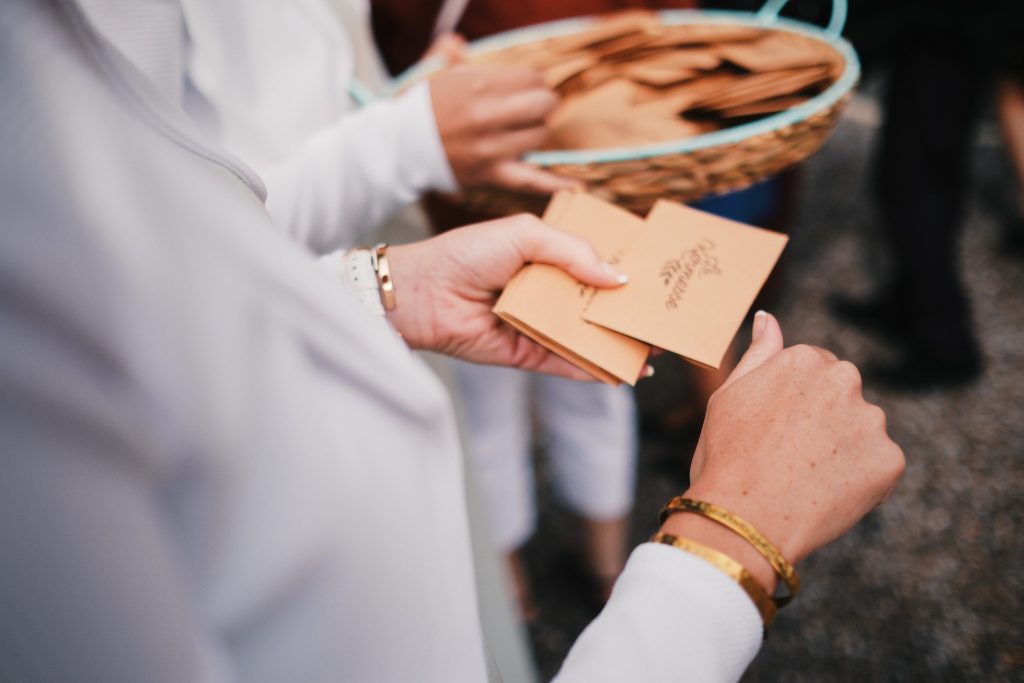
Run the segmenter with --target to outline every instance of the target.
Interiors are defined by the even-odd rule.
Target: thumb
[[[466,43],[465,38],[458,33],[448,32],[437,37],[421,59],[438,58],[446,64],[455,64],[463,62]]]
[[[512,219],[518,219],[519,230],[512,234],[515,239],[518,253],[523,263],[540,263],[555,266],[567,272],[583,284],[602,288],[619,287],[628,281],[627,276],[619,271],[612,265],[602,260],[591,244],[583,238],[557,228],[531,216],[523,215]]]
[[[782,332],[778,322],[774,316],[763,311],[758,311],[754,318],[752,338],[751,344],[733,371],[722,385],[723,389],[727,387],[760,366],[773,356],[783,350],[784,344]]]
[[[505,160],[495,165],[493,169],[493,183],[498,186],[507,189],[534,194],[541,194],[548,195],[558,191],[565,190],[583,189],[584,184],[578,180],[558,175],[528,163],[516,160]]]

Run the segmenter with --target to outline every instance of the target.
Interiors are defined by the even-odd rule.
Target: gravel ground
[[[976,152],[973,199],[962,246],[962,263],[987,364],[983,379],[969,389],[907,396],[866,386],[866,395],[888,412],[891,434],[907,453],[908,469],[894,497],[840,541],[807,560],[801,568],[805,588],[794,605],[783,612],[744,681],[1024,681],[1024,335],[1024,258],[1001,254],[998,228],[1014,198],[1009,164],[990,133]],[[869,117],[848,117],[825,149],[805,169],[802,199],[785,265],[783,293],[774,307],[790,343],[807,342],[831,348],[841,357],[860,363],[889,351],[875,340],[837,323],[827,313],[827,297],[835,292],[867,292],[879,269],[872,238],[875,221],[868,188],[868,157],[876,131]],[[540,530],[526,552],[542,615],[530,631],[542,679],[551,678],[569,646],[597,610],[574,566],[578,528],[542,484]],[[694,435],[659,438],[643,432],[633,542],[640,543],[653,531],[657,508],[683,487]],[[641,384],[637,394],[643,416],[655,419],[689,390],[675,358],[661,358],[656,377]],[[749,340],[749,326],[740,335]]]

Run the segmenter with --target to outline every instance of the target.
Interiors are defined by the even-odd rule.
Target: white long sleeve
[[[645,544],[634,550],[605,608],[576,641],[556,679],[557,683],[642,681],[646,683],[664,683],[686,681],[705,683],[724,683],[738,680],[758,651],[762,640],[762,622],[756,607],[740,586],[722,572],[703,560],[667,545]]]
[[[268,187],[268,209],[278,224],[285,227],[292,236],[319,253],[358,242],[362,236],[396,211],[417,200],[426,190],[454,190],[456,184],[437,130],[428,85],[420,84],[396,99],[379,100],[362,109],[341,116],[335,124],[316,133],[295,153],[278,163],[259,169]]]

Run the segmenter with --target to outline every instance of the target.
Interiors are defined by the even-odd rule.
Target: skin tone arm
[[[757,314],[752,345],[722,387],[713,395],[691,469],[691,486],[686,495],[723,506],[753,524],[794,564],[840,536],[889,495],[906,465],[902,451],[887,435],[884,412],[863,400],[858,369],[825,350],[804,345],[785,348],[778,322],[768,314]],[[456,230],[426,241],[389,249],[397,306],[388,317],[412,347],[434,350],[476,362],[494,363],[588,379],[584,373],[504,325],[490,311],[502,287],[524,264],[536,262],[560,266],[585,284],[601,287],[618,286],[616,274],[584,241],[528,216],[518,216]],[[711,521],[692,514],[675,514],[666,521],[663,531],[692,539],[732,556],[771,592],[777,579],[768,563],[739,536]]]

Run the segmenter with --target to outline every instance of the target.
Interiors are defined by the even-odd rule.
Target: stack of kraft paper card
[[[846,61],[833,47],[799,33],[723,23],[666,24],[655,11],[629,10],[606,15],[581,32],[512,45],[500,50],[468,55],[469,62],[524,66],[540,70],[547,85],[557,91],[562,100],[549,120],[548,149],[587,149],[641,145],[688,137],[732,126],[789,109],[824,91],[841,76]]]
[[[658,202],[645,219],[582,192],[561,192],[554,196],[543,217],[550,224],[588,240],[604,259],[614,264],[630,278],[627,284],[617,289],[599,290],[583,285],[561,269],[541,264],[528,265],[510,281],[493,310],[508,324],[605,383],[636,383],[652,345],[673,352],[697,365],[718,368],[750,307],[778,260],[788,238],[781,234],[752,227],[667,201]]]

